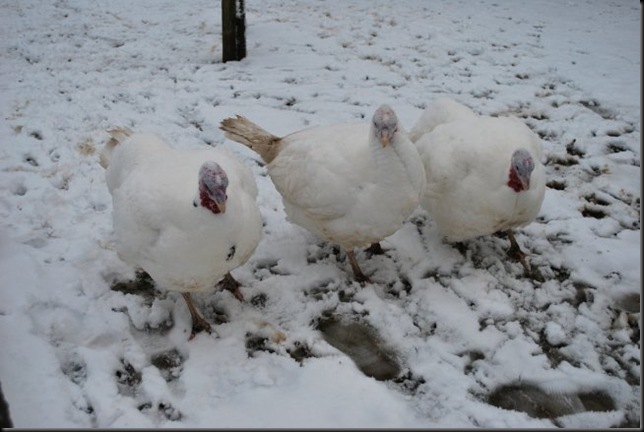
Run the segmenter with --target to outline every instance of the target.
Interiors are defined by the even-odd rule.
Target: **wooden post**
[[[224,63],[231,60],[236,61],[243,59],[246,55],[245,24],[245,19],[244,0],[222,0],[222,29],[223,51],[222,58]]]
[[[7,401],[6,401],[2,391],[2,387],[0,384],[0,429],[10,428],[14,427],[11,420],[9,411],[9,407]]]

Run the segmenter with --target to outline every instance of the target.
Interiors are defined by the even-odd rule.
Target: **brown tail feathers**
[[[241,115],[235,115],[237,116],[224,119],[220,124],[220,129],[224,131],[226,136],[230,139],[248,147],[260,155],[265,163],[269,163],[279,154],[281,138],[273,135]]]
[[[110,135],[110,139],[105,145],[103,149],[100,154],[99,160],[100,164],[103,168],[107,168],[109,164],[110,157],[115,147],[121,142],[132,134],[132,132],[129,128],[125,127],[119,127],[107,130],[108,134]]]

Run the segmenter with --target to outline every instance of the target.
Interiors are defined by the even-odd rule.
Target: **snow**
[[[14,426],[33,428],[185,427],[414,428],[455,427],[611,427],[640,425],[640,260],[641,6],[631,0],[510,0],[403,2],[342,0],[246,2],[247,57],[239,62],[221,63],[221,4],[207,0],[15,1],[0,2],[0,341],[0,380]],[[358,262],[375,283],[362,287],[351,280],[348,262],[310,234],[286,220],[280,199],[257,155],[224,137],[217,125],[225,117],[241,113],[278,136],[309,126],[367,119],[382,102],[390,104],[409,130],[428,102],[439,95],[450,96],[480,113],[517,115],[543,138],[548,187],[539,218],[516,234],[544,281],[524,277],[520,264],[506,260],[507,239],[491,235],[467,243],[464,251],[439,239],[433,222],[419,209],[399,231],[382,242],[386,256],[357,253]],[[260,207],[265,224],[261,243],[248,263],[233,272],[247,301],[241,303],[222,290],[194,297],[215,331],[188,341],[190,314],[178,293],[114,290],[113,284],[133,280],[136,271],[119,260],[112,244],[111,201],[97,154],[114,125],[158,134],[179,148],[222,146],[231,149],[252,169],[258,183]],[[330,313],[369,327],[402,370],[396,379],[377,379],[362,372],[359,361],[336,348],[315,324]],[[495,406],[487,399],[496,389],[526,382],[549,395],[601,394],[602,408],[584,408],[551,417]],[[369,351],[359,340],[355,351]]]

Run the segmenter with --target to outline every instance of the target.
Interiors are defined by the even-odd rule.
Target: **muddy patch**
[[[111,285],[111,289],[125,294],[140,295],[144,300],[144,304],[147,306],[151,306],[155,298],[160,296],[161,293],[155,288],[155,284],[149,274],[143,271],[137,271],[135,280],[123,281],[116,281]]]
[[[134,368],[129,362],[124,359],[121,359],[121,367],[115,371],[115,376],[120,395],[133,397],[142,381],[142,373]]]
[[[155,354],[151,358],[151,364],[158,368],[163,378],[168,382],[175,380],[180,376],[182,369],[182,365],[185,360],[178,350],[173,348],[173,349]]]
[[[609,395],[602,391],[597,391],[582,393],[561,393],[555,392],[549,393],[532,384],[526,383],[514,383],[496,388],[488,397],[487,403],[504,409],[524,412],[534,418],[543,418],[554,419],[563,416],[588,411],[604,412],[616,410],[615,403]]]
[[[396,379],[400,374],[402,368],[394,352],[386,346],[374,328],[362,322],[332,315],[319,320],[316,328],[321,332],[324,339],[330,344],[350,357],[356,365],[365,375],[381,381]]]

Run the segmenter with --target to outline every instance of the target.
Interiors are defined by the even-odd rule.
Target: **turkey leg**
[[[211,326],[199,313],[193,303],[190,293],[182,293],[182,295],[187,304],[187,305],[192,317],[192,329],[191,334],[188,340],[192,340],[198,332],[204,331],[211,332]]]
[[[520,262],[523,266],[526,273],[530,273],[531,268],[526,258],[527,254],[523,252],[517,242],[512,230],[508,230],[507,233],[510,243],[510,248],[507,253],[509,257]]]
[[[371,283],[370,279],[363,273],[358,264],[353,251],[346,250],[346,254],[351,266],[354,274],[355,280],[362,284],[363,283]]]
[[[381,255],[385,254],[385,252],[379,242],[374,242],[367,248],[364,250],[373,255]]]
[[[221,281],[220,284],[222,288],[231,292],[240,302],[244,301],[243,295],[239,289],[239,288],[242,285],[228,272]]]

